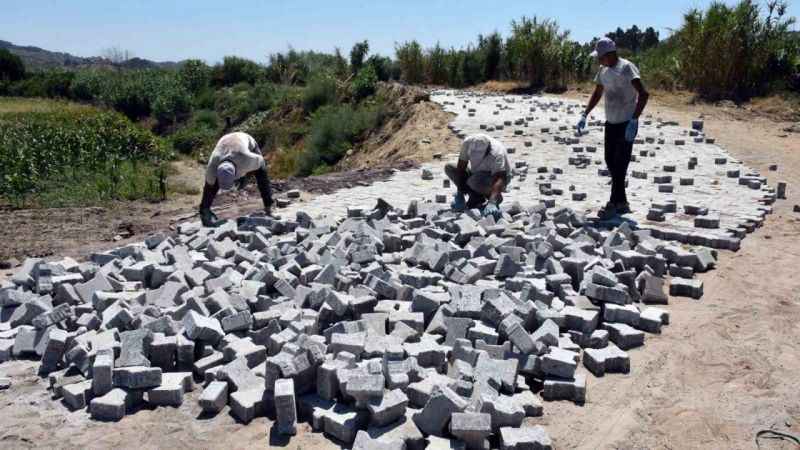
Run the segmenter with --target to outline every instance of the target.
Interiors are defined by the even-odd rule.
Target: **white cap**
[[[615,42],[611,38],[605,37],[599,40],[596,44],[595,49],[592,53],[591,56],[599,58],[610,52],[614,52],[617,50]]]
[[[223,161],[218,167],[216,172],[218,184],[221,189],[224,190],[230,189],[233,185],[235,181],[235,177],[236,171],[235,166],[232,162],[228,161]]]

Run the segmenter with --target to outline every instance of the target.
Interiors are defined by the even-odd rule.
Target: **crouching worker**
[[[218,220],[211,210],[213,200],[220,189],[226,190],[232,188],[234,183],[250,174],[255,176],[266,214],[270,214],[272,202],[271,188],[266,163],[254,138],[245,133],[235,132],[223,136],[218,142],[210,157],[207,167],[200,209],[200,215],[203,226],[209,227],[217,225]]]
[[[463,142],[457,165],[449,164],[445,165],[445,173],[458,189],[451,207],[458,212],[466,209],[483,208],[484,217],[491,215],[498,220],[500,216],[499,206],[503,199],[502,194],[508,186],[511,176],[511,167],[505,146],[497,140],[483,134],[477,134],[466,138]]]

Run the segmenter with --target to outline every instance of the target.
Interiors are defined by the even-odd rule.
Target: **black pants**
[[[628,122],[617,124],[605,123],[605,161],[612,179],[611,194],[609,202],[613,204],[620,204],[627,203],[627,199],[625,190],[626,176],[632,153],[633,143],[625,140],[625,133]]]
[[[265,210],[270,210],[273,202],[272,197],[271,185],[266,168],[262,168],[252,173],[255,177]],[[218,182],[213,185],[205,183],[201,200],[200,209],[210,209],[214,199],[219,190]]]

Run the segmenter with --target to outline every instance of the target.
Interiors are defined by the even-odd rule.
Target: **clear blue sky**
[[[310,1],[222,0],[4,0],[0,17],[0,38],[17,44],[32,45],[82,56],[99,55],[106,47],[117,46],[131,51],[137,56],[155,60],[179,60],[189,58],[201,58],[213,63],[232,53],[264,62],[269,53],[293,48],[331,51],[337,46],[347,53],[354,42],[368,38],[372,52],[393,56],[394,43],[415,38],[426,47],[439,42],[444,46],[460,46],[473,41],[479,33],[487,34],[496,30],[506,35],[511,20],[525,15],[554,18],[580,42],[616,29],[636,24],[641,27],[653,26],[665,36],[669,29],[679,25],[683,14],[689,7],[706,7],[712,0],[449,0],[316,0]],[[800,17],[800,0],[790,5],[790,15]]]

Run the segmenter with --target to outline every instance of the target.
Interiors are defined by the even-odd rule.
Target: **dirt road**
[[[608,375],[601,379],[589,378],[587,404],[581,407],[564,402],[546,403],[544,417],[530,421],[545,424],[557,448],[755,449],[755,432],[768,427],[800,434],[800,303],[800,275],[800,214],[792,213],[793,200],[781,200],[763,227],[747,237],[738,253],[722,252],[718,269],[700,277],[706,282],[703,300],[671,299],[671,323],[660,336],[649,336],[644,348],[632,351],[630,375]],[[239,425],[226,413],[210,419],[197,420],[196,391],[178,411],[166,408],[141,411],[116,425],[86,421],[84,413],[71,413],[48,398],[43,381],[37,379],[31,362],[15,362],[0,369],[15,378],[14,390],[0,395],[0,447],[125,448],[181,447],[224,448],[269,447],[269,420],[261,418],[246,426]],[[788,182],[790,199],[800,195],[800,135],[781,131],[786,125],[734,110],[705,106],[663,106],[656,99],[649,112],[684,124],[704,113],[707,132],[734,155],[769,177],[771,186],[779,179]],[[308,432],[306,424],[288,448],[330,448],[335,446],[321,435]],[[795,448],[789,443],[764,440],[760,448]],[[767,171],[770,162],[779,164],[778,172]]]

